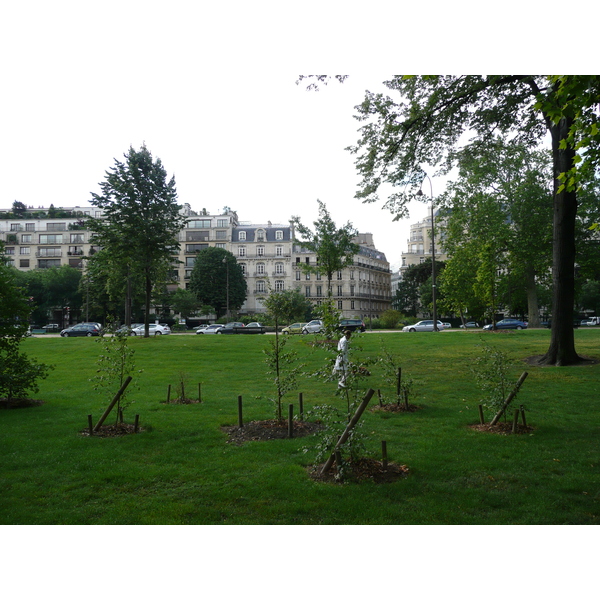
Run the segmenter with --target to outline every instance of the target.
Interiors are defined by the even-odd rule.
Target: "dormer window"
[[[276,240],[283,240],[283,231],[281,230],[277,230],[276,233],[275,238],[276,236]]]
[[[265,240],[265,233],[263,229],[258,229],[256,232],[256,240],[254,241],[260,242],[264,242]]]
[[[245,241],[246,239],[246,232],[244,231],[240,231],[239,234],[239,238],[238,236],[239,241]]]

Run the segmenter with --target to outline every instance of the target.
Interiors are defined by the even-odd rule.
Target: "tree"
[[[317,261],[316,265],[301,263],[301,268],[306,272],[319,274],[327,276],[328,295],[332,296],[332,289],[331,285],[333,273],[353,264],[354,256],[359,252],[359,245],[353,242],[358,232],[349,221],[342,228],[337,228],[323,202],[317,200],[319,207],[319,220],[314,222],[314,232],[300,222],[299,217],[293,217],[292,221],[297,231],[303,239],[293,241],[301,246],[300,247],[316,254]]]
[[[15,200],[13,203],[12,207],[12,211],[15,215],[19,217],[23,217],[27,211],[27,207],[24,203]]]
[[[198,311],[201,305],[196,295],[190,290],[186,290],[179,288],[170,295],[170,303],[175,313],[179,313],[182,318],[186,319],[191,315]]]
[[[239,310],[245,301],[247,292],[247,286],[244,274],[234,255],[222,248],[210,247],[198,252],[189,280],[189,289],[194,293],[201,304],[212,306],[218,318],[226,314],[228,308],[235,311]]]
[[[104,181],[100,184],[101,194],[92,193],[92,204],[102,209],[104,213],[103,218],[89,218],[89,227],[95,234],[94,240],[125,273],[139,275],[143,280],[145,303],[145,337],[149,336],[150,309],[153,286],[167,277],[179,231],[185,226],[186,218],[180,213],[180,206],[176,203],[177,195],[174,177],[167,181],[167,174],[159,158],[155,160],[144,144],[138,152],[131,147],[125,155],[125,163],[115,159],[115,166],[107,173]]]
[[[397,101],[387,96],[367,92],[365,99],[357,108],[359,120],[364,122],[358,143],[349,150],[358,156],[356,165],[362,180],[357,196],[365,202],[376,202],[381,185],[385,183],[403,190],[390,194],[385,204],[398,218],[406,215],[408,200],[415,198],[423,178],[423,166],[439,166],[447,173],[452,165],[452,155],[447,152],[458,146],[467,131],[480,141],[489,140],[493,134],[512,134],[514,141],[529,144],[535,143],[549,131],[551,139],[554,188],[553,192],[553,320],[550,346],[540,364],[567,365],[581,361],[575,349],[572,321],[575,285],[575,223],[577,211],[577,188],[579,175],[597,167],[600,154],[597,111],[600,94],[600,76],[568,76],[501,75],[493,76],[396,76],[385,84],[401,97]]]

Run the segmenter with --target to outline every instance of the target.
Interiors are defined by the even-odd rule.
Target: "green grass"
[[[230,445],[220,426],[237,424],[237,396],[243,395],[245,421],[273,418],[272,387],[265,374],[263,349],[268,337],[174,335],[148,339],[131,339],[141,373],[135,376],[134,402],[124,415],[130,423],[138,413],[144,433],[116,438],[81,437],[89,413],[97,420],[110,399],[93,391],[91,383],[100,346],[91,339],[33,338],[24,342],[27,353],[56,366],[36,396],[45,402],[40,407],[0,411],[2,462],[1,470],[0,522],[4,524],[596,524],[600,519],[599,454],[598,450],[600,365],[553,368],[527,367],[523,358],[544,353],[549,343],[549,331],[528,331],[496,334],[454,331],[438,334],[369,333],[361,337],[362,356],[375,356],[383,343],[395,356],[405,375],[415,380],[413,402],[422,408],[415,413],[395,414],[367,411],[363,418],[369,453],[377,458],[382,439],[387,441],[389,460],[409,466],[410,476],[394,483],[333,485],[313,482],[305,470],[314,458],[314,437]],[[467,426],[478,421],[479,394],[470,371],[481,338],[491,341],[515,359],[514,380],[526,369],[529,373],[517,400],[528,408],[528,423],[535,428],[531,435],[500,436],[475,432]],[[327,402],[345,407],[332,384],[308,376],[300,382],[306,408]],[[168,384],[176,385],[180,372],[187,373],[194,394],[201,381],[203,403],[187,405],[164,404]],[[578,353],[600,359],[600,329],[575,331]],[[305,335],[290,339],[310,371],[322,366],[326,354],[309,346]],[[366,383],[375,389],[383,387],[381,375],[375,368]],[[285,401],[297,404],[297,393]]]

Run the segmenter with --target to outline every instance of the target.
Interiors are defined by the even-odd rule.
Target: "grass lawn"
[[[133,404],[124,413],[128,423],[139,413],[142,433],[114,438],[82,437],[90,413],[96,422],[110,400],[91,389],[100,345],[87,338],[32,338],[23,342],[26,353],[56,366],[35,397],[45,402],[38,407],[0,411],[1,449],[0,523],[7,524],[596,524],[600,521],[599,426],[600,365],[555,368],[528,367],[522,359],[546,352],[550,333],[546,329],[503,333],[449,331],[438,334],[368,333],[351,343],[362,346],[361,357],[379,355],[383,344],[396,357],[405,377],[412,377],[418,412],[393,414],[367,410],[362,418],[368,453],[378,459],[382,440],[387,442],[389,460],[409,467],[409,477],[391,484],[366,482],[341,485],[314,482],[307,474],[307,466],[314,462],[316,437],[229,444],[220,426],[237,424],[237,397],[242,394],[245,421],[273,419],[272,384],[266,376],[263,352],[269,336],[217,336],[173,335],[147,339],[131,338],[139,373],[134,378]],[[479,393],[470,370],[483,338],[515,358],[514,382],[525,369],[529,373],[516,402],[526,405],[531,434],[504,436],[474,431],[468,426],[478,422]],[[323,402],[345,407],[345,400],[335,394],[335,385],[307,375],[299,382],[306,410]],[[201,382],[203,403],[185,405],[165,404],[168,384],[174,386],[183,372],[193,393]],[[289,339],[309,372],[323,366],[326,354],[308,344],[314,337],[298,336]],[[579,354],[600,359],[600,327],[575,331]],[[368,387],[385,389],[378,367],[365,382]],[[298,404],[296,391],[284,402],[289,403]]]

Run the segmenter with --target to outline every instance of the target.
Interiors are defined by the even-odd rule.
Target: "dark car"
[[[82,323],[65,329],[59,334],[63,337],[80,336],[85,336],[89,337],[94,336],[98,336],[100,333],[100,327],[96,324],[86,323]]]
[[[246,327],[243,323],[239,322],[228,322],[215,332],[218,334],[234,334],[243,333],[241,330]]]
[[[343,331],[349,330],[350,331],[355,331],[359,330],[364,333],[366,329],[364,322],[359,319],[342,319],[339,324],[339,329]]]
[[[514,329],[521,330],[527,328],[527,323],[517,319],[510,318],[506,319],[503,319],[495,324],[489,324],[484,326],[483,330],[504,329]]]

